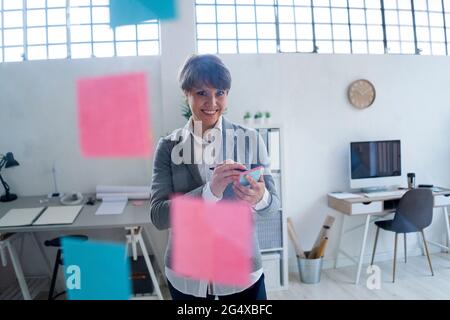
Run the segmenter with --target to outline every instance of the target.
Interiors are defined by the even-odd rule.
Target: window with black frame
[[[433,1],[421,0],[196,0],[196,16],[197,48],[199,53],[273,53],[298,52],[360,54],[404,54],[447,55],[449,46],[447,38],[450,24],[450,0],[437,0]]]
[[[124,26],[113,29],[109,27],[109,0],[0,0],[0,62],[31,60],[102,57],[125,56],[158,55],[160,51],[159,42],[159,24],[157,20],[151,20],[136,25]]]

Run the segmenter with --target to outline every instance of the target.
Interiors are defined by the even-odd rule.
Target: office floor
[[[356,286],[353,282],[356,266],[323,270],[320,284],[304,284],[300,282],[298,272],[290,273],[289,290],[267,292],[269,300],[282,299],[286,300],[311,299],[336,299],[340,300],[371,299],[381,300],[404,299],[422,300],[431,299],[450,299],[450,254],[438,253],[431,256],[435,274],[432,278],[425,256],[409,257],[408,262],[404,264],[403,255],[399,255],[397,262],[396,282],[392,284],[392,261],[377,263],[381,270],[381,288],[371,290],[367,288],[366,283],[367,276],[362,275],[360,284]],[[167,287],[162,285],[161,289],[164,299],[169,300],[170,295]],[[37,298],[45,300],[48,292],[42,292]],[[64,295],[59,298],[64,300]]]
[[[403,257],[400,253],[397,260],[396,282],[392,284],[392,261],[388,261],[377,263],[381,270],[381,288],[378,290],[371,290],[366,287],[366,281],[367,277],[362,274],[360,284],[356,286],[353,281],[355,274],[356,267],[352,266],[335,269],[329,269],[323,270],[321,281],[319,284],[304,284],[300,282],[298,273],[294,273],[290,274],[289,290],[279,291],[268,292],[269,299],[337,299],[341,300],[352,299],[374,299],[378,300],[383,299],[416,299],[420,300],[433,299],[450,299],[450,254],[440,253],[431,256],[435,277],[431,276],[430,270],[425,256],[412,257],[408,258],[408,263],[404,263]]]

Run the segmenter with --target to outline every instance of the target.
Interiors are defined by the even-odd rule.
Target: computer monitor
[[[382,189],[386,189],[390,186],[397,185],[401,185],[402,181],[401,164],[401,147],[400,140],[389,140],[385,141],[377,141],[355,142],[350,143],[350,184],[352,189],[362,188],[364,192],[376,191]]]

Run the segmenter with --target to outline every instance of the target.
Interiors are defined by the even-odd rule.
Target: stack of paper
[[[104,197],[101,204],[97,210],[95,214],[98,215],[121,214],[123,211],[126,205],[128,200],[127,197],[123,196],[110,196],[108,197]]]
[[[107,197],[125,197],[128,199],[136,200],[137,199],[150,199],[150,186],[112,186],[100,185],[96,187],[96,195],[97,199],[104,199]]]

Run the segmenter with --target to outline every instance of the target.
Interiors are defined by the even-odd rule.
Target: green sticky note
[[[110,25],[112,28],[123,25],[130,25],[140,23],[144,21],[156,19],[165,20],[176,18],[176,0],[110,0]]]

